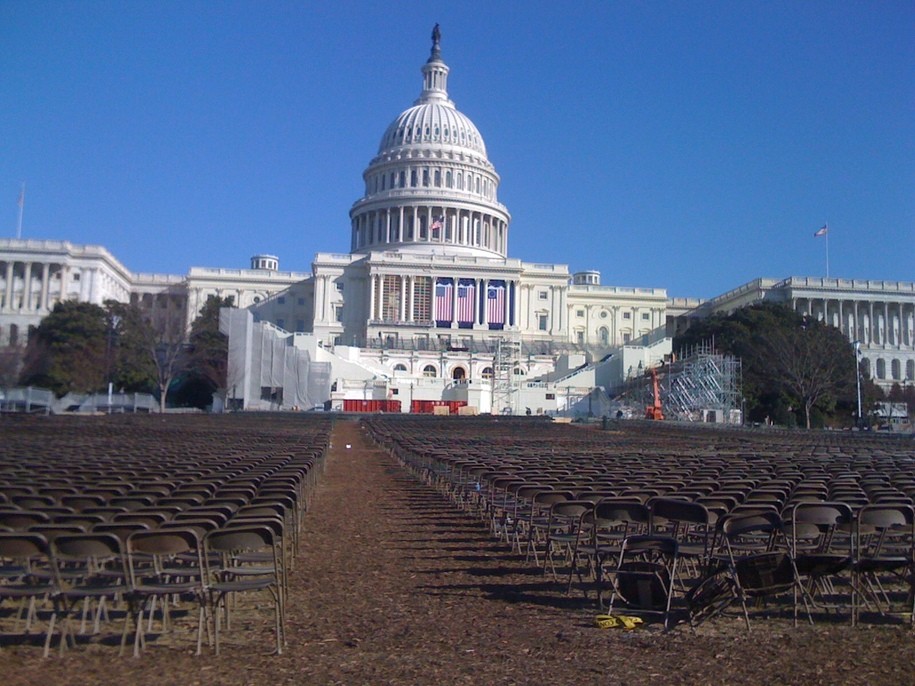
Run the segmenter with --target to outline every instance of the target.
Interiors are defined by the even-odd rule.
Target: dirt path
[[[487,529],[402,471],[391,457],[373,446],[357,422],[337,421],[325,472],[305,520],[301,554],[291,579],[290,605],[287,618],[288,647],[282,656],[267,656],[272,637],[266,627],[261,641],[235,644],[221,656],[193,656],[191,649],[151,646],[140,659],[118,659],[112,646],[83,646],[61,658],[41,660],[38,648],[0,649],[0,668],[5,685],[43,683],[111,683],[113,669],[124,684],[470,684],[575,683],[762,684],[911,683],[910,665],[915,661],[915,636],[905,628],[852,629],[844,625],[794,628],[779,621],[758,622],[750,635],[736,621],[722,620],[703,626],[698,634],[682,626],[666,635],[654,625],[629,633],[594,628],[595,607],[577,595],[567,598],[552,582],[490,538]]]

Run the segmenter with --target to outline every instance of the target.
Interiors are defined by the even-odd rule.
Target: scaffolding
[[[492,410],[494,414],[517,414],[516,404],[519,393],[519,383],[522,378],[518,371],[522,355],[522,348],[520,340],[512,338],[500,338],[497,343],[493,363],[493,393]]]
[[[682,420],[733,424],[742,422],[740,410],[740,387],[741,365],[740,360],[730,355],[717,354],[709,345],[701,345],[694,349],[682,361],[671,364],[666,386],[667,390],[665,409],[668,414]]]
[[[735,424],[742,423],[740,388],[741,378],[741,364],[739,358],[717,353],[710,344],[701,344],[664,363],[655,370],[660,378],[659,388],[664,415],[668,419],[684,421]],[[652,379],[648,375],[630,379],[624,386],[613,393],[621,407],[628,407],[632,417],[643,417],[646,407],[653,404]]]

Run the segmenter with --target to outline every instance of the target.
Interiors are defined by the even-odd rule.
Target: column
[[[402,243],[404,239],[404,209],[402,205],[399,209],[399,216],[397,234],[399,243]]]
[[[327,280],[322,276],[315,277],[315,315],[319,321],[327,321]]]
[[[375,279],[375,275],[369,274],[370,290],[369,315],[369,321],[376,319],[375,312],[375,303],[376,301],[375,296],[376,288]]]
[[[406,321],[407,293],[406,281],[411,277],[405,276],[400,276],[400,308],[399,319],[401,322]]]
[[[46,311],[48,308],[49,281],[50,267],[50,263],[44,263],[42,266],[42,277],[41,292],[39,306],[39,310]]]
[[[506,279],[505,284],[505,292],[504,305],[505,309],[504,314],[505,328],[509,328],[512,321],[517,326],[517,319],[512,317],[511,318],[512,310],[511,306],[512,300],[512,291],[515,291],[515,300],[517,300],[517,289],[512,288],[514,282]]]
[[[457,276],[453,277],[452,303],[452,307],[451,328],[457,328],[458,295],[458,286],[459,280]],[[444,227],[441,231],[444,232]]]
[[[874,313],[873,302],[869,302],[868,305],[869,316],[868,317],[868,324],[866,334],[866,343],[869,344],[871,343],[873,337],[874,327]]]
[[[29,311],[31,310],[31,301],[30,297],[31,285],[31,278],[32,262],[25,262],[24,265],[25,266],[23,292],[20,306],[22,310]]]
[[[386,209],[385,218],[386,225],[385,232],[385,243],[393,243],[391,232],[391,212],[390,208]]]
[[[883,341],[884,345],[890,343],[889,332],[890,334],[889,313],[889,304],[885,300],[883,304],[884,316],[884,326]]]
[[[13,261],[7,261],[6,266],[6,280],[4,300],[4,309],[8,310],[12,310],[12,304],[11,300],[13,291],[14,265]]]

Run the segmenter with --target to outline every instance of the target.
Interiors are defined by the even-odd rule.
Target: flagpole
[[[16,238],[21,239],[22,224],[24,203],[25,193],[25,182],[22,182],[21,190],[19,196],[17,204],[18,204],[18,214],[17,231]]]
[[[825,245],[826,247],[826,278],[829,279],[829,239],[828,220],[825,225],[827,230],[825,235],[826,241]]]

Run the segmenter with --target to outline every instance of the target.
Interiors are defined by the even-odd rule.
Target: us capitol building
[[[637,371],[654,366],[671,352],[671,332],[688,319],[767,300],[790,303],[795,309],[840,327],[850,340],[858,340],[871,377],[883,386],[915,380],[915,289],[914,283],[817,278],[757,279],[707,301],[668,297],[666,289],[603,286],[598,271],[570,272],[567,265],[525,262],[508,256],[510,212],[498,199],[499,178],[478,128],[448,98],[449,67],[443,62],[437,26],[430,56],[423,66],[420,98],[391,122],[364,174],[365,191],[350,209],[350,252],[315,254],[311,273],[281,271],[276,255],[254,255],[249,269],[192,267],[186,276],[132,273],[104,248],[60,241],[0,239],[0,346],[20,345],[58,301],[76,300],[101,304],[107,299],[181,311],[190,323],[210,295],[231,296],[238,309],[224,310],[220,326],[229,336],[228,404],[246,409],[342,407],[344,400],[400,400],[404,412],[418,400],[462,400],[477,411],[506,413],[571,411],[585,403],[598,415],[596,388],[610,389]]]

